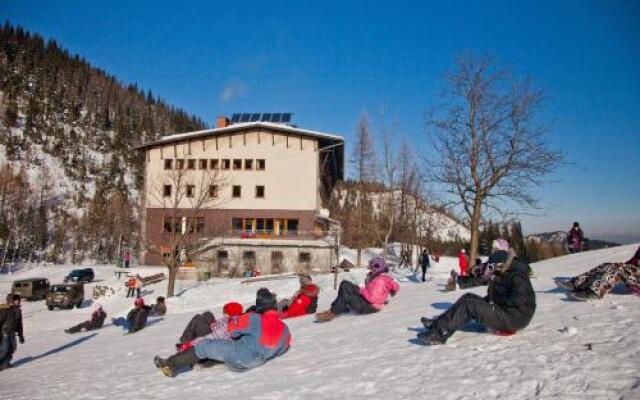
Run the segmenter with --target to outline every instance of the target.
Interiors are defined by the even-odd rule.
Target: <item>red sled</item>
[[[499,336],[503,336],[507,337],[515,335],[517,331],[503,330],[491,330],[491,332],[495,335]]]

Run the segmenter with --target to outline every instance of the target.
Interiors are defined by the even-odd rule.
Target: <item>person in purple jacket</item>
[[[387,300],[389,295],[393,296],[400,290],[399,285],[392,277],[388,275],[388,268],[384,260],[380,257],[372,259],[369,263],[369,272],[365,280],[365,286],[362,288],[349,281],[345,280],[341,282],[336,299],[332,302],[330,310],[316,314],[317,321],[322,322],[327,322],[332,320],[337,315],[349,312],[350,311],[359,314],[367,314],[377,312],[382,309]]]

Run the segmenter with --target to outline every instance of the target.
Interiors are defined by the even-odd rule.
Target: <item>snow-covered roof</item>
[[[275,130],[287,133],[321,139],[339,142],[344,142],[344,138],[337,135],[294,127],[289,125],[269,122],[247,122],[245,123],[235,123],[222,128],[215,128],[197,131],[176,134],[165,136],[158,140],[140,145],[135,148],[140,149],[144,149],[170,143],[193,139],[199,139],[211,136],[220,135],[240,131],[244,131],[254,129],[266,129]]]

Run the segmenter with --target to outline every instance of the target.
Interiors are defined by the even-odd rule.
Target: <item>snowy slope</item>
[[[612,294],[597,302],[584,303],[567,301],[563,292],[555,288],[552,277],[574,275],[605,261],[616,261],[628,258],[638,245],[630,245],[547,260],[533,265],[537,277],[533,281],[537,293],[538,311],[528,328],[510,339],[477,332],[459,332],[444,346],[430,348],[414,344],[412,340],[419,329],[419,317],[438,315],[461,295],[461,291],[446,293],[441,291],[454,260],[445,258],[435,265],[431,280],[422,284],[409,274],[399,276],[401,291],[382,312],[367,316],[344,316],[326,324],[315,324],[310,316],[287,321],[293,334],[293,347],[286,355],[252,371],[240,374],[218,367],[187,372],[174,379],[165,378],[153,366],[152,359],[155,354],[169,355],[182,329],[192,315],[209,307],[218,315],[224,301],[238,300],[249,306],[258,287],[265,286],[282,295],[292,294],[296,287],[296,279],[246,284],[233,280],[214,280],[207,283],[180,286],[181,296],[169,300],[169,313],[137,334],[125,336],[120,328],[109,326],[95,332],[67,335],[61,330],[87,317],[88,309],[48,312],[42,302],[25,304],[26,343],[19,347],[15,360],[17,368],[0,373],[0,399],[11,399],[199,399],[225,398],[244,399],[482,399],[640,399],[640,298],[632,295]],[[42,268],[38,271],[22,272],[11,277],[0,275],[0,295],[4,296],[12,278],[33,275],[49,276],[52,280],[61,278],[67,268]],[[126,314],[130,302],[120,292],[103,302],[110,318]],[[333,298],[332,275],[316,277],[322,288],[319,310],[326,308]],[[111,267],[96,268],[101,284],[115,283]],[[362,283],[364,271],[358,270],[340,275]],[[145,296],[149,300],[164,292],[163,284],[157,284]],[[474,292],[483,293],[485,288],[477,288]]]

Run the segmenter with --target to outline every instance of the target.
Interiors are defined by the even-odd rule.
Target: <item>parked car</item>
[[[92,268],[86,268],[80,269],[73,270],[64,278],[64,282],[90,282],[94,280],[95,276],[94,272]]]
[[[55,307],[66,308],[73,308],[74,304],[77,308],[81,307],[84,300],[84,292],[83,283],[68,283],[66,284],[58,284],[52,285],[50,291],[46,297],[46,304],[49,310],[53,310]]]
[[[29,279],[18,280],[13,282],[11,293],[14,294],[19,294],[23,298],[29,300],[40,300],[45,299],[50,288],[49,280],[45,278],[31,278]]]

